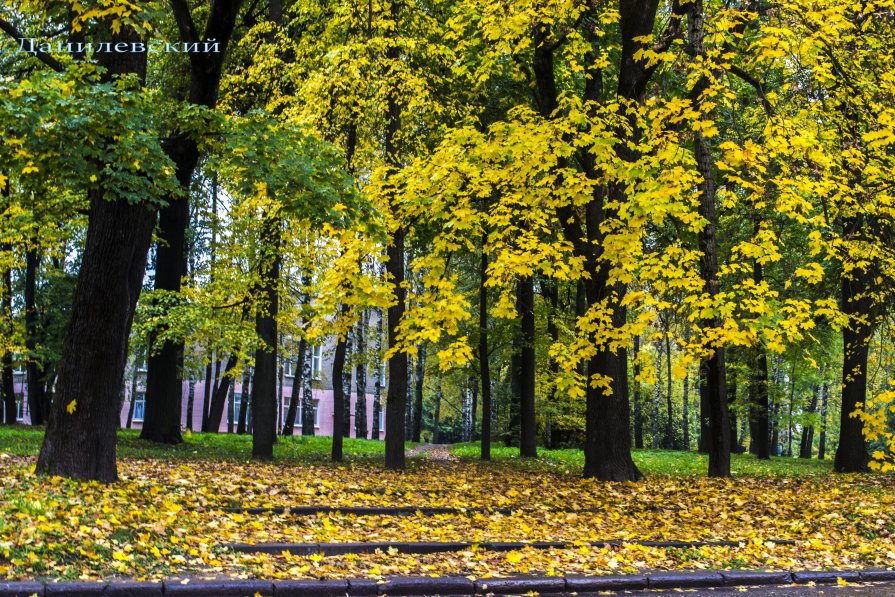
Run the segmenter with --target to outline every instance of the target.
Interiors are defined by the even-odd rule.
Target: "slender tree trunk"
[[[821,418],[819,438],[818,459],[823,460],[825,459],[826,449],[826,436],[827,420],[828,398],[829,389],[828,386],[828,382],[824,380],[821,386]]]
[[[689,405],[689,370],[685,375],[683,381],[682,395],[683,409],[682,419],[683,439],[683,449],[689,451],[691,447],[690,436]]]
[[[355,406],[355,438],[367,438],[368,429],[367,422],[367,412],[366,391],[367,385],[366,340],[367,312],[362,310],[356,329],[356,347],[357,361],[355,371],[356,397]]]
[[[43,368],[43,360],[37,357],[35,353],[38,346],[38,322],[39,316],[36,305],[36,289],[40,258],[39,253],[33,249],[26,252],[26,269],[24,295],[25,303],[26,345],[29,356],[26,363],[28,396],[31,425],[43,425],[46,421],[46,417],[48,405],[44,391]]]
[[[229,357],[225,366],[223,376],[214,391],[212,396],[207,419],[207,426],[202,430],[211,433],[218,433],[219,431],[224,411],[230,391],[230,386],[235,385],[232,373],[238,361],[236,354],[231,354]],[[246,390],[244,381],[243,396],[243,403],[246,403]],[[229,431],[232,433],[232,413],[230,419],[231,423]]]
[[[520,400],[520,455],[524,458],[537,458],[537,425],[535,405],[535,372],[536,368],[535,347],[534,280],[529,276],[518,283],[517,294],[517,304],[520,312],[521,320]]]
[[[236,429],[236,433],[241,435],[247,432],[248,414],[250,405],[251,391],[250,393],[251,373],[248,367],[244,371],[242,384],[240,405]]]
[[[280,215],[269,211],[262,216],[259,263],[260,275],[260,285],[256,311],[255,329],[261,343],[256,351],[252,396],[252,428],[253,444],[252,455],[254,459],[269,460],[273,459],[273,447],[276,436],[276,389],[278,334],[277,317],[278,313],[281,255],[280,249],[282,230]]]
[[[307,341],[303,334],[299,342],[297,358],[290,399],[289,406],[286,414],[282,432],[283,436],[293,436],[299,404],[303,398],[300,391],[303,385],[305,362],[307,355]]]
[[[333,392],[333,431],[331,457],[333,461],[340,463],[343,459],[343,442],[346,393],[343,381],[346,358],[347,338],[340,336],[336,344],[332,368]],[[347,310],[344,305],[341,310]]]
[[[482,434],[480,447],[481,451],[480,456],[482,460],[490,461],[491,435],[491,415],[492,405],[490,373],[488,326],[488,294],[486,285],[487,279],[488,256],[485,246],[487,237],[484,237],[480,265],[479,304],[479,348],[478,352],[482,399]],[[438,391],[436,395],[436,417],[435,421],[436,433],[439,428],[440,420],[441,385],[439,381]]]
[[[313,399],[313,390],[312,383],[313,374],[311,361],[313,349],[311,345],[307,346],[302,372],[302,436],[314,436],[316,432],[316,409]]]
[[[378,308],[376,319],[376,333],[374,341],[374,351],[375,355],[374,366],[374,372],[375,378],[374,382],[373,403],[373,415],[371,431],[371,439],[380,440],[380,428],[382,383],[383,373],[382,348],[383,328],[383,318],[384,314],[382,310]]]
[[[768,374],[767,358],[763,347],[759,346],[752,349],[752,355],[750,371],[749,397],[750,409],[750,423],[755,426],[750,426],[751,444],[750,452],[754,453],[759,459],[769,459],[771,452],[770,440],[769,419]]]
[[[14,385],[13,362],[12,353],[8,350],[3,352],[0,362],[0,383],[2,387],[3,402],[5,411],[4,422],[11,425],[17,424],[17,404]],[[4,326],[11,331],[13,324],[12,299],[12,281],[11,268],[3,272],[2,293],[2,300],[0,317]]]
[[[208,422],[211,396],[212,374],[212,365],[210,360],[206,363],[205,370],[204,385],[203,390],[202,413],[202,431],[207,432],[209,427]]]
[[[666,328],[665,335],[665,353],[667,369],[667,377],[666,381],[667,387],[666,401],[667,409],[667,418],[665,444],[666,449],[675,449],[675,444],[673,420],[673,406],[672,399],[673,385],[671,359],[671,351],[670,332]]]
[[[737,435],[738,423],[735,409],[734,407],[737,395],[737,381],[735,369],[732,376],[728,376],[729,381],[728,385],[727,400],[729,417],[731,453],[739,453],[740,440]],[[727,368],[727,362],[724,367]]]
[[[407,388],[407,394],[405,402],[405,438],[412,438],[414,423],[413,418],[414,414],[413,405],[413,393],[414,385],[413,381],[414,371],[414,357],[408,357],[408,372],[406,390]]]
[[[794,359],[790,377],[790,394],[788,402],[788,416],[787,439],[787,446],[786,457],[793,457],[793,451],[792,447],[794,430],[793,423],[793,406],[795,398],[796,380],[795,376],[796,370],[796,363]]]
[[[131,379],[130,394],[130,401],[126,423],[126,428],[131,430],[132,426],[137,392],[138,372],[138,366],[140,359],[139,353],[135,353],[133,368]]]
[[[653,405],[652,428],[652,436],[651,449],[659,449],[660,443],[659,424],[660,420],[661,368],[662,352],[661,344],[657,344],[656,367],[656,378],[653,389]]]
[[[441,404],[443,396],[443,391],[440,377],[439,379],[435,394],[434,419],[433,443],[441,443],[440,423],[441,409]]]
[[[413,407],[413,418],[412,441],[417,442],[421,441],[423,410],[424,379],[425,373],[426,349],[425,344],[421,344],[417,350],[415,384],[415,393]]]
[[[351,385],[352,379],[351,364],[350,364],[353,352],[353,332],[349,329],[346,334],[345,345],[345,362],[343,366],[342,378],[343,394],[343,421],[342,438],[351,438]]]
[[[193,430],[193,418],[195,394],[195,381],[191,378],[188,382],[187,413],[186,411],[186,427],[191,433]]]
[[[644,448],[643,433],[643,426],[644,426],[642,405],[641,388],[639,377],[641,372],[640,353],[640,336],[639,334],[634,337],[633,344],[633,367],[634,365],[633,377],[634,391],[633,389],[634,431],[634,442],[635,448],[640,449]]]
[[[803,427],[800,443],[799,458],[806,459],[812,458],[814,433],[814,426],[813,422],[807,422]],[[814,415],[817,411],[819,396],[821,392],[821,386],[819,383],[813,388],[811,400],[807,409],[807,413],[809,417]],[[821,377],[823,376],[823,367],[821,367],[819,372]]]

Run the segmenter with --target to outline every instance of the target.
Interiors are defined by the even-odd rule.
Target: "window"
[[[137,422],[141,422],[144,420],[145,408],[145,392],[137,392],[135,396],[133,411],[133,421]]]
[[[312,399],[312,403],[314,412],[314,427],[319,429],[319,400],[316,399]],[[303,408],[302,401],[299,401],[298,406],[298,410],[296,418],[296,426],[301,428],[303,420]]]
[[[15,393],[16,405],[16,417],[18,421],[24,421],[25,409],[24,393]]]
[[[380,388],[382,388],[386,387],[386,365],[384,364],[380,366],[379,384]]]
[[[381,432],[385,430],[385,412],[383,408],[380,408],[379,417],[379,431]],[[377,439],[379,438],[375,438],[373,439]]]
[[[286,359],[284,362],[284,375],[287,377],[295,377],[295,362],[291,359]]]
[[[233,392],[233,405],[234,421],[238,421],[241,406],[242,396],[241,392]]]
[[[311,374],[312,379],[318,380],[321,378],[322,368],[322,348],[319,346],[314,346],[313,349],[311,359]]]

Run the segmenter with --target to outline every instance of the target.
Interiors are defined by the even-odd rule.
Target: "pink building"
[[[332,385],[327,374],[331,369],[318,348],[312,356],[312,398],[315,405],[315,435],[331,436],[333,431],[334,403]],[[145,409],[145,369],[137,369],[135,381],[133,376],[125,380],[124,399],[120,414],[121,427],[126,427],[130,416],[132,429],[141,429]],[[182,428],[199,432],[202,426],[205,379],[193,382],[193,401],[192,424],[187,421],[190,381],[184,381],[182,391]],[[223,433],[236,429],[241,403],[244,395],[251,392],[251,382],[244,388],[243,378],[237,378],[231,388],[219,430]],[[282,429],[292,395],[295,378],[291,366],[288,362],[283,371],[282,382],[278,388],[279,400],[277,424],[278,431]],[[14,378],[17,401],[17,418],[24,423],[30,423],[28,408],[26,375],[24,370],[16,370]],[[366,401],[367,437],[370,438],[373,419],[373,396],[375,380],[368,375],[365,397]],[[352,369],[350,437],[355,437],[356,390],[356,375]],[[380,378],[382,407],[379,419],[379,439],[385,439],[384,426],[385,380]],[[300,401],[294,430],[297,435],[301,434],[302,411]]]

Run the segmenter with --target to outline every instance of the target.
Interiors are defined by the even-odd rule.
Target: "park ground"
[[[110,485],[34,476],[33,470],[42,432],[19,427],[0,429],[0,579],[321,578],[460,574],[478,577],[519,574],[617,574],[649,570],[752,569],[777,570],[895,568],[895,476],[833,475],[829,461],[782,459],[761,462],[748,455],[733,456],[734,479],[707,479],[705,457],[685,452],[634,451],[634,459],[647,478],[638,483],[608,483],[580,479],[582,456],[575,450],[543,451],[540,460],[519,460],[512,448],[495,448],[493,463],[479,462],[477,445],[465,444],[435,451],[414,449],[406,473],[382,470],[383,442],[346,439],[344,464],[328,462],[329,438],[280,438],[274,463],[250,462],[251,440],[246,436],[187,434],[185,444],[163,448],[140,441],[134,432],[122,431],[119,442],[119,482]],[[568,541],[564,548],[491,551],[475,546],[457,552],[417,555],[385,550],[377,553],[333,555],[252,554],[231,552],[223,544],[369,542],[390,541]],[[238,509],[296,507],[352,506],[451,507],[457,511],[442,514],[364,515],[332,511],[301,516],[278,510],[249,513]],[[642,541],[737,541],[735,545],[668,548],[638,544]],[[619,541],[612,548],[588,545],[595,541]]]

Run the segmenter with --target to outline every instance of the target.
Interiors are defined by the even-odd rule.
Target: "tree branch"
[[[57,60],[48,53],[38,50],[34,50],[33,52],[29,51],[28,53],[36,57],[47,66],[57,72],[61,72],[65,70],[64,66]],[[25,37],[12,23],[0,18],[0,30],[2,30],[16,40],[31,39]]]

